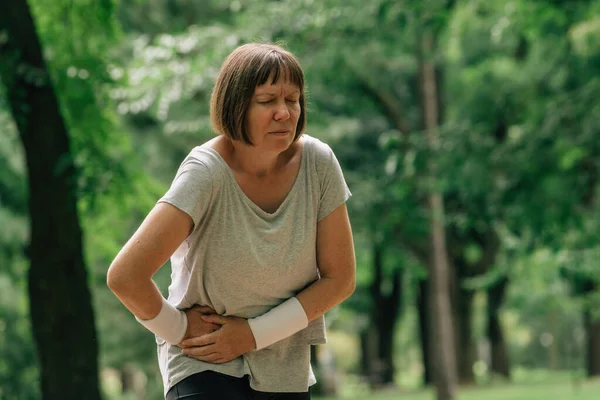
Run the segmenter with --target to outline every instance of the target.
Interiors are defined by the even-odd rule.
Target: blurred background
[[[95,386],[105,400],[159,399],[163,395],[153,338],[113,296],[105,285],[107,269],[115,255],[168,187],[179,165],[190,149],[212,137],[208,100],[219,67],[230,50],[247,41],[279,41],[299,57],[306,74],[308,97],[308,133],[332,145],[354,195],[348,204],[355,237],[358,286],[352,298],[327,314],[329,344],[313,349],[313,365],[319,379],[313,397],[361,399],[597,399],[600,395],[600,235],[600,0],[507,0],[5,0],[0,10],[0,168],[0,400],[79,398],[51,394],[52,382],[76,382],[79,372],[97,369]],[[77,197],[76,208],[61,207],[60,188],[34,175],[53,151],[58,154],[53,165]],[[57,351],[73,330],[91,349],[71,365]],[[71,247],[64,243],[81,243],[81,260],[72,269],[57,261]],[[166,265],[154,278],[165,294],[171,271]],[[67,236],[54,240],[53,229],[80,224]],[[69,141],[60,152],[50,138],[53,132]],[[65,320],[64,304],[85,305]],[[46,61],[28,67],[37,51]],[[62,307],[57,298],[69,292]]]

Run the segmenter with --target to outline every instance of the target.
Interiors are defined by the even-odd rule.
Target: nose
[[[284,102],[279,104],[274,115],[274,119],[277,121],[284,121],[290,118],[290,112],[287,105],[284,100]]]

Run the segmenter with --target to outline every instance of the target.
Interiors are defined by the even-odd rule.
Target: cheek
[[[247,120],[249,121],[249,125],[259,127],[264,126],[264,125],[269,123],[273,116],[273,115],[274,114],[269,111],[265,110],[257,110],[250,114],[248,114],[252,116]]]
[[[291,109],[292,115],[293,113],[294,118],[298,119],[301,114],[301,108],[299,105]]]

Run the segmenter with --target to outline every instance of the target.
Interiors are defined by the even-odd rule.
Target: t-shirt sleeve
[[[331,148],[325,144],[321,144],[325,147],[321,153],[320,161],[317,166],[320,176],[320,190],[321,188],[318,216],[318,222],[327,216],[350,198],[352,194],[346,183],[341,167]]]
[[[213,179],[208,168],[202,161],[191,155],[189,155],[180,166],[172,183],[169,189],[163,197],[157,202],[165,202],[174,206],[188,214],[192,219],[194,223],[194,228],[196,227],[208,209],[212,197],[213,187]]]

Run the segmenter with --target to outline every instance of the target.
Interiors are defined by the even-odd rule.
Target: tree
[[[96,335],[94,325],[94,317],[83,258],[82,235],[77,206],[76,171],[70,147],[70,140],[53,87],[48,69],[42,55],[42,49],[28,4],[25,0],[19,0],[0,4],[0,28],[4,35],[0,48],[2,81],[6,89],[6,96],[25,151],[28,177],[30,244],[27,251],[30,261],[28,284],[33,334],[39,356],[41,372],[41,391],[44,399],[99,399]]]
[[[446,242],[443,198],[438,189],[432,188],[429,198],[430,223],[431,235],[431,256],[429,264],[430,280],[429,297],[430,315],[432,319],[432,328],[430,332],[431,348],[436,356],[434,364],[434,380],[439,400],[450,400],[456,398],[456,387],[457,379],[453,321],[451,307],[450,284],[450,270]],[[433,32],[426,30],[422,33],[420,55],[420,70],[424,124],[429,145],[431,149],[436,150],[439,144],[438,137],[438,107],[439,101],[435,66],[432,59],[435,48],[435,38]],[[430,160],[429,171],[433,181],[437,177],[437,167],[434,161]]]
[[[389,385],[393,385],[396,369],[394,365],[394,334],[401,308],[402,272],[398,265],[394,268],[391,280],[391,288],[387,294],[383,288],[385,281],[383,272],[385,251],[382,243],[375,243],[373,251],[373,262],[374,274],[371,286],[372,310],[372,329],[365,333],[373,335],[364,339],[375,341],[375,354],[368,355],[371,360],[368,373],[371,383],[375,387]]]

